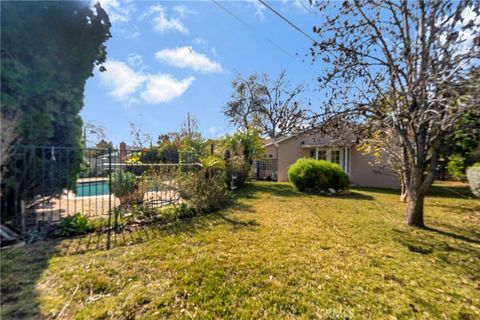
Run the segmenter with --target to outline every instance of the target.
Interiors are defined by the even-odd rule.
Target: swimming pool
[[[103,181],[97,181],[83,182],[77,183],[76,188],[76,197],[80,197],[101,196],[110,194],[109,193],[109,189],[108,182],[108,181],[101,180]]]

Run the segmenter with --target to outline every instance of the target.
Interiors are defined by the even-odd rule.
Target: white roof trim
[[[274,145],[278,147],[278,143],[280,143],[284,141],[297,136],[297,134],[294,135],[281,137],[275,140],[270,141],[264,144],[264,146],[267,146]]]

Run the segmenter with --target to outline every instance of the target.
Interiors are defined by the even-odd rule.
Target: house
[[[357,150],[356,138],[353,134],[349,135],[346,128],[339,129],[337,134],[327,134],[315,130],[307,131],[300,133],[275,139],[269,139],[264,141],[264,145],[266,150],[267,163],[275,162],[274,171],[271,166],[266,168],[258,166],[259,170],[265,169],[260,173],[261,178],[276,178],[277,181],[284,182],[288,181],[288,169],[296,160],[302,157],[309,157],[321,160],[325,160],[339,164],[345,172],[349,175],[352,185],[356,186],[390,188],[400,188],[398,176],[392,171],[382,166],[374,164],[375,157],[371,154],[364,154]]]

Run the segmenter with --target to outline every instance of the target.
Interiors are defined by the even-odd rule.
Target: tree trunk
[[[425,195],[420,192],[415,188],[409,188],[408,192],[407,203],[406,221],[407,225],[422,228],[424,227],[423,211],[424,205],[424,199]]]
[[[405,202],[407,201],[407,196],[408,196],[404,178],[402,173],[400,180],[401,184],[401,190],[400,201]]]

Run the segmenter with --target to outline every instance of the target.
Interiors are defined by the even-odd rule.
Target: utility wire
[[[218,2],[219,1],[213,0],[211,0],[211,1],[224,11],[233,17],[241,23],[248,27],[249,28],[255,31],[255,28],[236,15],[231,11],[229,10]]]
[[[238,16],[217,1],[215,0],[210,0],[225,12],[247,27],[254,31],[256,31],[256,29],[251,25],[246,22]],[[276,43],[268,38],[265,38],[265,40],[275,47],[280,50],[287,55],[296,60],[297,59],[293,55]]]
[[[280,13],[269,5],[264,1],[262,0],[258,0],[259,2],[269,9],[278,16],[286,22],[291,26],[301,33],[310,40],[314,43],[316,43],[316,39],[315,41],[311,36],[306,33],[301,29],[293,23],[286,18]]]

